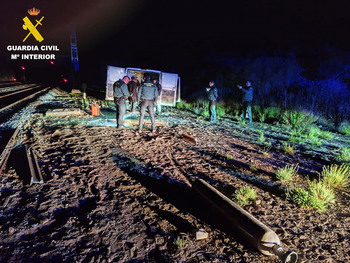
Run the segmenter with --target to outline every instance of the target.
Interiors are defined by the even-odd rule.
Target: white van
[[[152,80],[157,79],[162,86],[162,91],[159,98],[161,105],[168,106],[176,107],[176,102],[180,102],[180,78],[177,74],[171,73],[167,73],[156,70],[136,68],[125,68],[112,66],[108,66],[107,69],[106,94],[106,100],[113,100],[113,84],[120,79],[121,79],[126,75],[130,77],[135,76],[140,83],[143,81],[143,77],[145,73],[148,73],[151,77]]]

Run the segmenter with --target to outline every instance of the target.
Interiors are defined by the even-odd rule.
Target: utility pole
[[[78,49],[76,36],[76,32],[74,27],[72,27],[71,32],[70,38],[71,56],[71,67],[73,84],[73,88],[76,89],[79,87],[80,79],[79,68]]]

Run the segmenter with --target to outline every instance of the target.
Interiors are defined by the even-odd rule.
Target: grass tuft
[[[264,156],[268,156],[269,154],[270,149],[271,151],[271,147],[264,147],[264,149],[262,153]]]
[[[330,140],[334,139],[334,135],[330,132],[326,131],[320,131],[319,136],[319,138],[326,140]]]
[[[350,124],[348,123],[343,123],[340,128],[340,132],[345,135],[350,136]]]
[[[246,120],[239,118],[238,123],[240,125],[244,126],[246,124]]]
[[[252,188],[247,186],[242,186],[241,188],[237,189],[233,195],[235,201],[240,205],[246,205],[256,200],[257,196],[257,195],[256,191]]]
[[[303,144],[304,142],[303,138],[296,136],[290,136],[288,140],[289,142],[299,144]]]
[[[226,110],[225,106],[219,103],[219,104],[216,105],[216,113],[218,118],[220,118],[224,116],[225,116],[226,112]]]
[[[293,155],[295,151],[294,146],[292,144],[286,143],[284,145],[284,152],[290,155]]]
[[[173,244],[176,245],[179,250],[182,250],[187,246],[188,242],[187,238],[178,236],[174,241]]]
[[[320,176],[323,183],[330,187],[338,187],[338,186],[342,187],[346,187],[349,185],[350,175],[350,167],[344,164],[340,165],[333,165],[325,167],[324,166]]]
[[[277,179],[279,179],[281,181],[290,181],[296,174],[298,169],[298,165],[293,166],[289,165],[286,165],[286,166],[277,170],[276,175]]]
[[[258,170],[257,166],[255,162],[251,162],[250,167],[249,165],[249,169],[253,172],[259,171]]]
[[[233,156],[228,154],[227,156],[226,154],[226,159],[231,160],[229,159],[234,159],[234,157]]]
[[[260,133],[260,136],[258,138],[258,142],[264,142],[266,140],[264,136],[264,132],[262,131],[258,132]]]
[[[326,210],[330,204],[335,203],[335,197],[334,193],[331,188],[330,188],[321,181],[313,181],[309,183],[307,190],[297,187],[288,190],[286,194],[287,195],[287,199],[297,204],[302,207],[310,207],[322,211]]]
[[[349,162],[350,160],[350,148],[348,147],[341,147],[339,150],[338,156],[336,158],[338,161],[343,162]]]
[[[307,122],[308,116],[300,111],[294,110],[285,112],[282,117],[285,124],[293,129],[298,128],[303,128]]]
[[[181,101],[176,103],[176,108],[179,109],[188,110],[192,108],[192,104],[190,103],[185,102],[187,101],[182,100]]]

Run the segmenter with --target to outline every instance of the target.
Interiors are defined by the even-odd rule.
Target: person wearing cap
[[[128,90],[130,94],[129,100],[131,107],[131,112],[135,112],[136,111],[137,101],[137,79],[134,75],[132,78],[131,76],[131,80],[128,84]]]
[[[157,88],[158,94],[158,99],[156,103],[156,109],[155,107],[157,114],[161,114],[161,108],[160,99],[162,90],[162,86],[161,85],[157,79],[155,79],[154,78],[153,83]]]
[[[123,121],[126,110],[126,102],[127,98],[131,95],[129,93],[127,84],[129,83],[130,79],[128,76],[124,76],[123,79],[120,79],[114,83],[113,87],[114,91],[114,100],[116,107],[116,114],[117,128],[121,129],[125,127],[124,126]]]
[[[244,94],[243,99],[243,103],[241,111],[241,117],[242,121],[245,120],[246,113],[248,113],[249,120],[249,124],[253,123],[252,122],[252,113],[251,109],[253,98],[253,88],[250,81],[247,81],[246,83],[246,87],[248,88],[243,88],[242,86],[238,85],[237,86]]]
[[[218,96],[218,90],[215,85],[214,81],[209,81],[209,87],[206,89],[208,94],[209,103],[209,107],[210,117],[209,121],[212,122],[216,122],[216,103]]]
[[[153,84],[149,75],[145,74],[144,78],[144,82],[142,83],[138,92],[138,102],[141,103],[140,113],[139,126],[138,132],[141,133],[143,128],[143,125],[144,115],[147,107],[151,120],[152,130],[152,132],[155,132],[155,128],[154,107],[156,102],[158,98],[158,92],[157,87]]]

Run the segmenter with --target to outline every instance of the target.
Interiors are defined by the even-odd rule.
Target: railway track
[[[23,86],[19,86],[10,89],[5,92],[0,93],[0,119],[4,119],[7,116],[13,113],[35,98],[39,95],[45,92],[51,88],[45,85],[32,84],[24,87]]]
[[[47,86],[35,84],[21,85],[9,85],[8,83],[0,85],[0,123],[5,122],[7,117],[10,116],[24,107],[28,103],[38,96],[51,88]],[[4,171],[12,151],[15,146],[22,127],[17,127],[14,129],[2,129],[0,135],[0,175]],[[38,164],[36,156],[33,150],[22,146],[23,155],[27,160],[24,164],[28,164],[28,173],[30,176],[30,183],[41,183],[43,180]],[[19,165],[23,165],[22,161]]]
[[[22,85],[20,82],[1,82],[0,85],[0,89],[4,87],[6,88],[7,87]]]
[[[36,86],[36,84],[26,84],[22,85],[23,84],[19,85],[15,85],[11,86],[0,87],[0,97],[3,97],[5,95],[9,95],[15,92],[16,92]]]
[[[24,169],[23,176],[22,180],[26,182],[30,182],[30,186],[34,183],[43,183],[44,181],[38,162],[37,155],[33,149],[26,146],[21,145],[17,148],[22,152],[21,156],[25,158],[21,158],[21,162],[16,162],[20,169]],[[13,149],[16,147],[22,127],[18,127],[14,130],[8,131],[3,134],[2,135],[0,147],[1,152],[0,159],[0,176],[4,172]],[[14,158],[18,158],[17,154]]]

